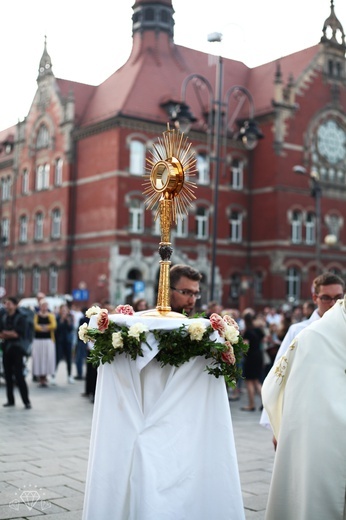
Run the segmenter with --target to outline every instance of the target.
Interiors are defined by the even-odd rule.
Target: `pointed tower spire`
[[[331,0],[331,12],[329,16],[325,21],[323,27],[323,35],[320,42],[341,50],[345,52],[346,47],[345,40],[345,34],[342,25],[338,19],[335,14],[334,7],[334,2],[335,1]]]
[[[52,68],[52,64],[51,59],[47,51],[47,36],[45,36],[44,45],[44,50],[40,61],[39,68],[39,74],[37,80],[41,79],[41,78],[46,76],[53,75]]]

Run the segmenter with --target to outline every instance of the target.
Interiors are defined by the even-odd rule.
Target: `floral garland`
[[[240,361],[249,348],[240,335],[237,323],[229,316],[222,317],[217,314],[211,314],[209,326],[200,321],[194,321],[189,324],[183,324],[178,328],[171,330],[150,330],[158,342],[158,352],[155,358],[162,366],[169,365],[178,367],[196,356],[202,356],[212,362],[206,368],[207,372],[217,378],[223,376],[227,384],[234,387],[242,374]],[[94,343],[87,361],[90,362],[96,367],[107,362],[111,363],[117,355],[123,353],[134,360],[139,356],[143,356],[142,345],[146,345],[151,349],[146,337],[149,333],[148,327],[141,322],[136,323],[129,327],[117,324],[109,319],[108,310],[95,306],[87,310],[86,315],[89,319],[96,314],[97,328],[90,328],[86,322],[79,329],[79,337],[85,344],[89,341]],[[131,305],[119,305],[113,313],[132,316],[135,314]],[[218,342],[211,339],[211,335],[214,331],[218,332],[224,342]]]

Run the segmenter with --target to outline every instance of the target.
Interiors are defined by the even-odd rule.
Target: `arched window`
[[[1,221],[1,243],[0,245],[8,245],[10,240],[10,232],[9,234],[10,228],[10,222],[8,218],[3,218]]]
[[[209,158],[206,153],[198,153],[196,157],[196,168],[198,172],[198,183],[201,184],[205,184],[203,185],[209,184],[210,181],[209,174],[210,169]]]
[[[39,165],[36,169],[36,190],[38,191],[42,190],[43,183],[44,167],[43,165]]]
[[[56,265],[51,265],[49,268],[49,275],[48,280],[49,290],[50,294],[56,294],[58,291],[58,269]]]
[[[188,217],[186,216],[181,217],[183,218],[179,218],[177,219],[176,230],[176,236],[179,237],[187,237],[188,235]]]
[[[3,201],[10,200],[11,196],[11,177],[9,176],[7,177],[2,177],[1,180],[1,198]]]
[[[288,301],[292,303],[297,301],[300,299],[301,277],[300,273],[298,269],[294,267],[287,268],[286,277],[286,297]]]
[[[43,213],[41,212],[37,212],[35,216],[34,227],[34,239],[37,241],[42,241],[43,239],[43,226],[44,220]]]
[[[240,274],[236,273],[231,276],[230,283],[230,299],[232,300],[236,300],[239,298],[241,283],[241,278]]]
[[[61,236],[61,212],[59,208],[55,208],[52,212],[51,217],[51,238],[56,239],[60,238]]]
[[[44,190],[49,188],[49,175],[50,171],[49,164],[45,163],[47,164],[41,165],[39,165],[36,170],[36,190],[39,191]]]
[[[316,217],[314,213],[312,212],[308,212],[306,216],[305,224],[306,230],[306,244],[311,245],[316,243]]]
[[[143,175],[145,172],[145,164],[146,148],[144,143],[140,141],[136,140],[132,140],[130,143],[130,163],[129,170],[131,174],[138,175]]]
[[[207,239],[209,234],[209,228],[208,224],[209,212],[205,207],[201,206],[198,206],[196,212],[196,238],[199,239]]]
[[[22,215],[19,219],[19,242],[22,243],[26,243],[28,239],[28,219],[26,215]]]
[[[47,148],[49,144],[49,133],[48,129],[46,125],[42,124],[39,129],[38,131],[36,143],[36,149],[38,149]]]
[[[231,185],[232,189],[237,190],[242,190],[243,188],[243,171],[244,165],[243,161],[240,160],[236,158],[232,160],[231,169]]]
[[[263,276],[261,272],[258,272],[254,273],[254,296],[257,298],[261,298],[263,295]]]
[[[41,189],[47,189],[49,188],[49,184],[50,168],[49,164],[45,163],[47,164],[44,164],[43,177],[43,188]]]
[[[33,268],[32,275],[32,292],[35,294],[40,291],[41,283],[41,274],[40,269],[38,266],[34,266]]]
[[[29,173],[28,169],[24,169],[22,173],[22,195],[24,195],[28,194],[29,190]]]
[[[241,212],[237,210],[232,210],[231,213],[229,221],[230,227],[230,236],[231,242],[238,243],[242,242],[242,223],[243,217],[242,212]]]
[[[19,295],[23,295],[25,292],[25,275],[24,271],[22,267],[18,267],[17,274],[17,291]]]
[[[57,158],[55,161],[54,174],[54,184],[55,186],[59,186],[62,185],[63,177],[63,161],[61,158]]]
[[[300,211],[296,210],[292,212],[292,217],[291,224],[292,228],[291,235],[291,239],[294,244],[297,244],[302,242],[302,214]]]
[[[129,210],[129,218],[130,222],[129,227],[130,232],[137,233],[142,233],[144,230],[144,206],[142,201],[135,198],[131,200]]]

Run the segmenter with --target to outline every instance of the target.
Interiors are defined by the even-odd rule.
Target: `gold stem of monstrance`
[[[158,143],[153,145],[152,157],[147,159],[147,169],[150,173],[145,176],[149,179],[144,183],[146,187],[144,194],[148,196],[146,204],[149,209],[157,208],[155,218],[160,218],[161,241],[159,245],[160,267],[158,294],[156,311],[149,311],[144,314],[163,317],[182,317],[179,313],[171,312],[170,301],[170,260],[173,250],[170,240],[171,225],[188,213],[188,208],[196,197],[192,191],[196,187],[195,183],[187,180],[187,176],[195,175],[196,159],[187,138],[178,130],[171,130],[167,124],[167,129],[163,134],[163,138],[158,138]]]

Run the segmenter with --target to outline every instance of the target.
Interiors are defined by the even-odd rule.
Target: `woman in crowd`
[[[55,336],[56,340],[56,353],[57,357],[56,364],[56,369],[61,360],[65,359],[67,366],[68,383],[75,383],[71,373],[72,363],[72,355],[74,327],[73,315],[66,304],[60,306],[57,316],[57,324]]]
[[[54,332],[56,328],[56,319],[54,314],[49,311],[48,302],[44,299],[42,299],[39,304],[39,308],[34,317],[34,324],[35,336],[32,348],[32,366],[33,374],[38,380],[41,387],[47,387],[47,376],[55,373],[56,362],[55,339]]]
[[[248,406],[241,408],[244,411],[255,411],[255,398],[256,392],[260,397],[261,393],[261,384],[263,369],[263,359],[262,342],[265,335],[263,328],[254,322],[254,317],[252,313],[248,312],[244,316],[245,329],[243,334],[243,338],[249,345],[248,352],[244,358],[243,371],[248,397]]]

